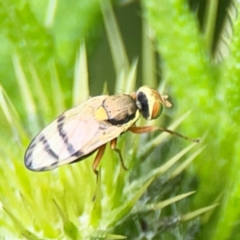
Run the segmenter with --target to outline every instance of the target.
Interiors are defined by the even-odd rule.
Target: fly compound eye
[[[161,97],[159,93],[155,90],[150,88],[147,86],[143,86],[139,88],[136,94],[136,103],[139,110],[144,118],[148,120],[155,119],[159,117],[162,111],[164,105],[167,107],[171,107],[171,103],[167,101],[167,96],[165,96]]]
[[[159,102],[154,102],[152,107],[151,118],[151,119],[155,119],[159,117],[161,115],[163,108],[161,103]]]

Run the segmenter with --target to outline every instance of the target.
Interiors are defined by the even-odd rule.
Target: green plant
[[[113,64],[116,75],[115,90],[129,93],[136,90],[136,84],[138,61],[137,57],[130,63],[110,5],[108,1],[88,1],[63,3],[51,1],[46,12],[45,2],[29,1],[0,2],[0,10],[2,41],[1,52],[9,61],[5,62],[1,59],[1,75],[0,110],[1,128],[0,140],[2,148],[0,159],[2,165],[0,175],[1,183],[0,188],[1,214],[0,235],[8,239],[122,239],[126,237],[137,239],[174,239],[180,239],[195,236],[192,226],[197,228],[205,222],[205,228],[198,236],[209,239],[234,239],[235,233],[231,226],[237,220],[236,201],[238,194],[238,140],[237,136],[238,110],[238,35],[237,30],[232,45],[232,55],[223,63],[215,65],[208,56],[205,43],[198,31],[196,19],[182,1],[161,1],[161,8],[156,1],[143,0],[144,37],[143,74],[142,83],[170,93],[175,103],[175,112],[169,111],[157,121],[150,124],[165,126],[176,119],[170,127],[174,129],[181,123],[181,130],[185,135],[202,137],[202,142],[206,143],[206,148],[200,144],[191,144],[186,147],[182,146],[186,142],[175,138],[169,140],[170,135],[157,133],[138,137],[128,133],[120,137],[118,145],[122,152],[128,171],[122,169],[117,155],[108,148],[101,163],[100,178],[97,184],[91,168],[93,157],[73,165],[65,166],[54,171],[39,173],[30,172],[24,167],[23,158],[24,152],[30,140],[39,130],[67,108],[84,101],[94,91],[87,86],[97,85],[99,95],[108,91],[107,83],[99,83],[97,79],[89,82],[86,52],[85,46],[93,46],[97,34],[89,29],[99,29],[98,21],[101,9],[113,60]],[[155,47],[152,40],[157,40],[157,48],[162,57],[163,81],[158,85],[155,72],[157,65],[154,55]],[[220,200],[219,196],[225,189],[223,206],[218,208],[219,217],[209,219],[210,214],[200,219],[195,217],[215,207]],[[197,194],[193,201],[188,197],[196,188],[195,179],[201,180]],[[187,166],[201,153],[192,167]],[[149,37],[149,26],[154,33],[153,38]],[[234,21],[234,27],[238,30],[239,20]],[[79,41],[79,36],[87,39],[85,45],[83,40]],[[71,12],[66,19],[66,8]],[[12,77],[15,81],[3,81]],[[203,136],[208,132],[205,141]],[[192,112],[189,116],[189,108]]]

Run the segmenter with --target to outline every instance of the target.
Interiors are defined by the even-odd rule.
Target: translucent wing
[[[120,126],[115,126],[106,121],[98,121],[95,117],[94,113],[102,104],[102,102],[109,96],[100,96],[92,98],[80,105],[68,110],[61,115],[43,130],[33,139],[25,153],[25,164],[28,169],[35,171],[40,171],[49,170],[65,164],[70,163],[91,153],[104,144],[119,136],[125,129]]]

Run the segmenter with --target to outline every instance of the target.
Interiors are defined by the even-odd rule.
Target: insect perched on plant
[[[170,130],[153,126],[134,126],[141,114],[147,120],[155,119],[160,116],[163,106],[171,107],[171,103],[167,100],[168,96],[162,96],[155,90],[147,86],[141,86],[135,94],[135,92],[130,95],[126,94],[113,95],[113,96],[104,95],[91,98],[85,102],[64,112],[55,120],[39,133],[32,141],[28,147],[25,154],[25,164],[28,169],[35,171],[41,171],[50,170],[60,166],[82,160],[97,151],[92,167],[95,173],[98,173],[97,169],[105,150],[106,144],[110,142],[111,149],[115,150],[119,156],[123,167],[125,168],[120,150],[116,148],[117,138],[124,132],[129,131],[136,133],[145,133],[157,130],[165,131],[192,141],[198,141],[190,139]]]

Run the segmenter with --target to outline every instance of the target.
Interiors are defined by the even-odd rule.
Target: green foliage
[[[238,67],[239,63],[239,18],[233,19],[234,23],[234,37],[231,47],[231,55],[221,63],[216,65],[209,56],[208,51],[205,47],[204,39],[197,29],[197,19],[181,1],[161,1],[161,7],[157,7],[155,1],[147,0],[144,3],[147,9],[147,17],[156,35],[158,42],[158,48],[164,62],[164,78],[171,82],[172,90],[178,106],[178,113],[183,112],[190,108],[193,110],[192,116],[183,123],[184,131],[190,134],[202,135],[207,133],[207,137],[205,141],[207,147],[195,163],[195,169],[194,173],[198,175],[200,182],[198,193],[195,199],[195,205],[199,206],[214,199],[223,192],[222,205],[218,210],[217,216],[208,223],[199,239],[238,239],[234,235],[234,226],[239,216],[239,211],[236,205],[239,198],[239,186],[240,180],[238,172],[239,166],[239,145],[238,140],[239,106],[239,71]],[[236,224],[235,229],[240,228]]]
[[[170,135],[165,133],[139,137],[127,133],[121,137],[118,145],[130,170],[124,171],[116,154],[108,148],[104,155],[97,184],[92,168],[93,156],[81,162],[52,171],[39,173],[31,172],[25,168],[23,161],[24,152],[31,139],[36,133],[64,110],[87,99],[92,91],[88,86],[94,86],[99,94],[110,90],[96,79],[89,82],[85,42],[89,52],[97,46],[96,39],[101,32],[100,12],[102,13],[116,76],[115,86],[116,92],[120,91],[130,93],[136,89],[138,56],[130,63],[111,5],[109,1],[86,0],[82,1],[0,1],[0,36],[1,41],[0,76],[0,117],[1,121],[0,136],[1,149],[0,160],[1,165],[0,176],[0,236],[7,239],[125,239],[160,239],[181,239],[194,236],[191,224],[197,228],[204,222],[205,227],[198,236],[203,239],[237,239],[232,228],[239,214],[237,206],[239,178],[238,174],[239,156],[237,131],[239,94],[238,63],[239,36],[237,30],[232,46],[232,55],[221,64],[215,65],[210,59],[204,38],[199,33],[195,17],[181,0],[161,1],[161,5],[154,0],[143,0],[144,27],[143,32],[143,75],[142,82],[162,90],[166,82],[175,106],[175,112],[169,112],[153,123],[162,126],[171,121],[174,114],[175,122],[169,127],[173,129],[181,124],[183,135],[200,136],[207,147],[194,143],[186,147],[181,147],[183,140],[167,141]],[[149,34],[149,27],[157,40],[158,50],[162,57],[163,80],[164,84],[157,86],[155,48]],[[214,218],[210,218],[212,210],[220,200],[221,193],[223,202]],[[184,171],[198,155],[198,160],[189,170],[187,176],[180,181]],[[193,201],[188,197],[196,188],[195,179],[199,180],[199,188]],[[199,221],[192,219],[208,211],[209,214]],[[234,29],[240,28],[238,18],[234,23]]]
[[[61,79],[65,79],[65,81],[61,80],[61,84],[64,89],[67,89],[66,95],[70,100],[70,94],[71,80],[73,76],[73,68],[76,56],[76,51],[84,37],[88,38],[90,44],[97,35],[97,31],[91,30],[93,25],[97,26],[100,16],[100,12],[97,0],[83,1],[79,2],[71,1],[66,2],[58,1],[30,1],[21,0],[17,1],[1,1],[0,4],[1,35],[2,41],[0,48],[3,55],[1,59],[1,79],[10,78],[15,78],[12,69],[11,57],[17,52],[20,62],[24,60],[23,68],[25,73],[31,78],[38,77],[43,85],[44,92],[51,96],[50,101],[45,104],[40,111],[46,111],[46,107],[54,107],[50,104],[57,100],[49,94],[52,92],[51,87],[55,89],[55,85],[49,87],[49,79],[54,73],[53,68],[56,68],[57,74],[61,75]],[[2,84],[6,89],[10,89],[14,97],[19,94],[16,87],[16,82],[10,81],[3,81]],[[12,101],[18,108],[22,107],[18,99],[13,97]],[[31,80],[30,82],[30,88],[35,88]],[[8,70],[10,76],[6,76],[6,70]],[[34,96],[36,101],[39,96]],[[20,115],[24,112],[20,109]],[[19,85],[20,90],[23,85]],[[68,105],[72,104],[68,100]],[[39,104],[42,104],[42,98]]]

